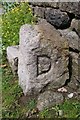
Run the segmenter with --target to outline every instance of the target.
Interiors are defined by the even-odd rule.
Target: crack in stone
[[[68,78],[63,86],[67,86],[70,81],[71,81],[72,73],[72,57],[73,56],[69,55],[69,62],[68,66],[69,74],[69,80]]]
[[[80,51],[76,49],[74,49],[70,47],[69,46],[69,51],[71,51],[79,54]]]

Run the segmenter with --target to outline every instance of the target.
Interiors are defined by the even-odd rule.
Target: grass
[[[26,117],[26,113],[29,111],[33,111],[31,110],[36,109],[36,100],[33,98],[28,100],[28,98],[24,96],[21,88],[19,87],[18,82],[18,78],[13,76],[13,75],[10,68],[8,63],[6,59],[6,50],[7,46],[14,45],[18,44],[19,42],[19,32],[21,25],[25,24],[26,23],[33,24],[35,19],[33,16],[28,4],[27,3],[23,3],[19,5],[17,5],[12,9],[3,15],[2,18],[3,25],[2,26],[2,34],[3,42],[2,49],[3,53],[2,58],[2,68],[0,69],[2,76],[2,103],[3,101],[2,108],[2,114],[3,118],[22,118]],[[47,108],[42,111],[38,113],[39,118],[75,118],[80,119],[80,102],[75,100],[72,101],[66,100],[63,104],[54,106],[48,109]],[[61,116],[58,115],[59,110],[61,110],[63,111],[63,115]],[[0,20],[1,22],[1,18]]]
[[[34,18],[32,14],[31,9],[30,9],[28,4],[26,3],[19,3],[21,4],[16,6],[18,7],[14,7],[11,11],[6,12],[2,17],[3,22],[2,29],[3,41],[3,45],[2,49],[5,50],[6,50],[6,47],[10,45],[14,45],[19,44],[19,32],[21,25],[28,23],[29,24],[33,24],[34,22]]]
[[[73,118],[78,120],[79,118],[80,120],[80,102],[75,100],[66,100],[63,104],[54,106],[48,109],[44,109],[44,110],[40,112],[40,117],[43,118],[66,118],[70,119]],[[59,111],[62,111],[64,113],[61,115],[59,115]]]
[[[63,110],[64,114],[63,117],[68,118],[66,117],[71,118],[79,118],[80,120],[80,102],[75,100],[67,100],[69,101],[65,101],[64,104],[59,106],[60,109]]]
[[[3,107],[2,112],[3,118],[14,118],[25,117],[27,111],[34,108],[35,106],[35,100],[33,99],[34,100],[30,100],[27,102],[25,102],[25,105],[19,101],[20,99],[23,95],[22,89],[20,88],[18,84],[18,80],[16,76],[15,78],[12,74],[11,70],[8,65],[8,63],[6,63],[7,67],[2,69],[3,77],[2,85],[3,87],[2,86],[3,97],[2,95],[3,99]]]

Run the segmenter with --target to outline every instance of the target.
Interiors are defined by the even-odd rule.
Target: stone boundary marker
[[[39,24],[33,26],[27,24],[22,26],[20,30],[20,35],[19,58],[18,69],[19,83],[23,89],[23,90],[25,94],[35,94],[40,92],[43,88],[49,84],[50,84],[54,87],[52,88],[56,88],[60,87],[65,84],[66,79],[69,79],[68,68],[67,69],[68,63],[68,44],[66,39],[60,36],[60,35],[53,26],[46,22],[46,20],[41,20],[39,23]]]
[[[47,24],[46,20],[41,20],[41,22],[37,25],[32,26],[27,24],[22,26],[20,30],[20,42],[19,47],[8,47],[7,50],[7,56],[10,64],[14,73],[17,71],[17,61],[18,63],[18,69],[19,83],[23,90],[24,94],[36,94],[40,92],[44,87],[48,85],[48,84],[53,86],[53,88],[58,88],[65,84],[65,82],[68,78],[69,80],[69,74],[68,67],[67,67],[69,63],[68,62],[69,57],[68,59],[69,54],[68,49],[68,45],[67,40],[63,37],[60,36],[60,33],[57,32],[55,28],[48,23]]]

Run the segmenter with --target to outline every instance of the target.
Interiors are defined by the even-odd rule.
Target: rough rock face
[[[32,6],[46,7],[50,7],[56,9],[61,9],[59,10],[63,11],[74,14],[76,18],[80,18],[80,2],[62,2],[59,1],[55,2],[31,2],[30,4],[34,5]]]
[[[69,77],[70,81],[69,86],[74,89],[76,89],[80,86],[78,85],[79,83],[79,73],[78,69],[79,65],[79,59],[78,61],[80,49],[79,44],[80,39],[78,35],[77,35],[75,31],[72,31],[69,27],[69,29],[62,30],[58,30],[61,34],[62,36],[66,37],[67,41],[68,39],[69,44],[69,48],[70,52],[69,51],[70,56],[69,60],[70,58],[69,62],[70,62],[69,66],[70,74],[69,72],[70,75],[70,79]]]
[[[62,12],[58,9],[55,9],[47,8],[45,12],[45,17],[48,22],[57,28],[66,28],[67,25],[68,27],[70,23],[70,19],[66,12]]]
[[[74,14],[76,18],[80,18],[80,2],[62,2],[60,3],[59,4],[59,9],[63,11],[69,12]]]
[[[35,94],[40,92],[43,88],[49,84],[53,85],[53,88],[57,88],[60,87],[65,84],[66,79],[70,78],[69,77],[68,72],[68,51],[68,44],[65,38],[60,36],[60,35],[53,26],[46,22],[46,20],[41,20],[38,24],[34,26],[30,25],[27,24],[22,26],[20,30],[20,43],[19,58],[18,73],[19,79],[19,83],[23,90],[25,94]]]
[[[78,57],[79,59],[79,54],[72,52],[70,52],[70,61],[72,65],[70,66],[71,68],[70,69],[71,71],[70,76],[71,74],[70,79],[70,83],[67,85],[74,89],[78,89],[79,87],[79,81],[80,83],[79,76],[79,71],[78,70],[79,64]]]
[[[37,107],[40,111],[47,107],[50,107],[56,104],[59,104],[63,102],[63,97],[61,93],[50,91],[45,91],[45,92],[40,95],[39,94],[37,105]]]
[[[78,67],[78,73],[80,73],[80,54],[79,52],[78,62],[79,66]],[[78,77],[80,81],[80,74],[78,74]]]
[[[69,43],[69,47],[72,48],[72,49],[77,51],[78,53],[80,50],[79,45],[79,41],[80,39],[78,35],[77,35],[75,31],[73,31],[70,29],[67,29],[63,30],[57,30],[62,34],[60,35],[65,36]]]
[[[7,58],[9,62],[10,66],[12,69],[13,74],[16,75],[18,70],[18,60],[19,50],[19,46],[10,46],[12,47],[8,47],[7,50]]]
[[[37,17],[44,18],[45,10],[45,8],[39,7],[38,6],[34,9],[34,13],[35,13]]]
[[[71,23],[71,29],[75,31],[75,33],[76,31],[79,36],[80,38],[80,18],[79,20],[77,19],[73,19]],[[80,46],[79,47],[80,49]]]

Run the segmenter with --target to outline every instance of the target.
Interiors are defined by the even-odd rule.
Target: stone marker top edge
[[[15,57],[13,58],[18,57],[19,53],[19,45],[14,45],[16,46],[8,46],[7,49],[7,53],[12,56],[13,56]],[[10,52],[11,50],[11,54]]]
[[[44,39],[48,41],[51,40],[48,38],[52,38],[51,41],[54,45],[55,43],[57,47],[58,45],[58,47],[62,45],[62,47],[66,49],[67,47],[68,49],[68,42],[66,38],[61,36],[59,31],[58,31],[53,27],[55,26],[53,26],[44,19],[42,19],[39,21],[34,25],[26,24],[21,26],[20,30],[20,34],[19,32],[20,36],[26,36],[26,41],[27,39],[28,34],[32,34],[34,32],[35,35],[31,38],[28,39],[33,42],[33,41],[35,37],[39,37],[42,38],[43,41],[43,37],[44,35]],[[58,38],[58,41],[55,39]],[[46,33],[48,34],[43,34]],[[48,33],[49,31],[49,35]]]

